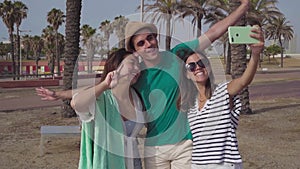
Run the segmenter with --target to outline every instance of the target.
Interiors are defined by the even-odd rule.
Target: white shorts
[[[224,162],[226,163],[214,164],[210,164],[202,165],[192,164],[192,165],[191,169],[243,169],[242,164],[243,163],[228,163]]]
[[[190,140],[186,140],[175,144],[170,145],[154,146],[145,146],[144,158],[145,162],[145,168],[148,169],[187,169],[191,168],[192,143],[192,141]]]

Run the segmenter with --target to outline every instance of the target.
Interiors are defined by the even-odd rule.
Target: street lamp
[[[20,57],[20,61],[19,74],[22,75],[22,51],[21,44],[21,40],[19,41],[19,45],[20,55],[19,53]],[[18,30],[19,32],[19,38],[21,34],[23,32],[31,32],[31,30]]]
[[[143,22],[144,18],[144,0],[141,0],[141,5],[140,18],[141,22]]]

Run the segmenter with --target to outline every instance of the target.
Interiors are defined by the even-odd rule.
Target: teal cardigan
[[[124,169],[126,168],[124,156],[124,133],[122,121],[121,117],[118,110],[118,105],[116,100],[112,94],[111,90],[107,90],[97,98],[95,108],[94,119],[89,122],[82,122],[81,143],[80,152],[79,169]]]

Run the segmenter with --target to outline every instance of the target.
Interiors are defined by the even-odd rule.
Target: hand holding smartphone
[[[248,26],[232,26],[228,27],[228,33],[229,43],[232,44],[252,44],[260,42],[258,40],[251,37],[250,38],[250,34],[253,34],[253,32],[251,32],[251,29],[254,27]]]

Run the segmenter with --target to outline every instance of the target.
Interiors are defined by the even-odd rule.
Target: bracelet
[[[56,92],[57,91],[53,91],[53,92],[51,96],[56,98],[57,97]]]

